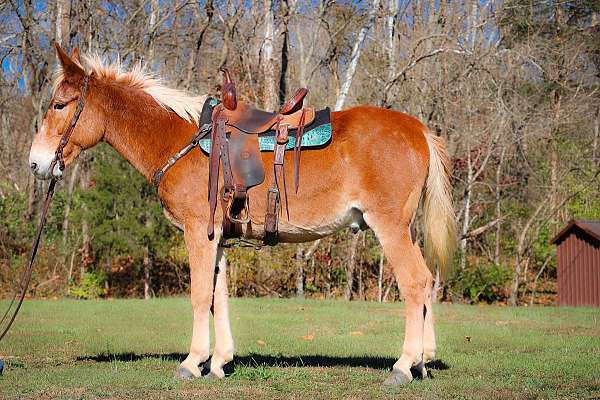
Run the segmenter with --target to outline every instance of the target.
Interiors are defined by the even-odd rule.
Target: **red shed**
[[[568,225],[550,242],[557,245],[558,304],[572,306],[593,306],[600,307],[600,221],[571,220]]]

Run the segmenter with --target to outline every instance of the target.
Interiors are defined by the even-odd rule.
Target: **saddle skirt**
[[[314,121],[305,127],[305,131],[302,137],[301,144],[302,149],[312,148],[316,150],[327,146],[332,138],[332,129],[330,119],[331,110],[328,107],[322,110],[316,111]],[[276,142],[276,130],[271,129],[266,132],[258,134],[259,150],[262,152],[270,152],[274,151]],[[213,108],[220,103],[218,99],[210,98],[206,102],[202,114],[200,126],[211,123]],[[199,146],[206,155],[210,155],[211,147],[211,138],[204,138],[199,141]],[[291,150],[296,146],[296,139],[297,129],[289,131],[289,140],[284,149]]]

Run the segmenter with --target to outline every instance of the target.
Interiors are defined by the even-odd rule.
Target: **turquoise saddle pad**
[[[331,140],[332,134],[331,123],[326,123],[305,132],[302,138],[301,148],[320,147],[326,145]],[[259,135],[259,146],[261,151],[273,151],[275,146],[275,135]],[[205,139],[201,139],[199,143],[200,148],[206,153],[210,154],[211,142],[210,137]],[[289,140],[286,146],[286,150],[294,148],[296,139],[294,136],[290,135]]]

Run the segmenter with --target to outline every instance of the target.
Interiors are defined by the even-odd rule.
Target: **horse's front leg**
[[[209,322],[209,314],[213,296],[213,285],[217,254],[217,240],[209,241],[203,224],[197,220],[185,225],[184,236],[189,255],[191,286],[191,298],[193,314],[193,331],[189,354],[177,369],[177,377],[184,379],[190,379],[201,376],[199,365],[209,359],[210,349]]]
[[[228,294],[226,268],[226,259],[222,247],[217,248],[216,263],[218,271],[214,296],[214,316],[215,344],[213,354],[211,359],[210,372],[209,376],[221,378],[225,376],[223,369],[224,365],[233,359],[234,345],[230,327],[228,308]]]

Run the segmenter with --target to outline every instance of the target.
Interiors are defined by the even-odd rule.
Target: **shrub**
[[[507,297],[507,287],[511,278],[511,271],[506,267],[501,265],[487,264],[483,264],[471,269],[466,269],[458,272],[456,276],[448,282],[452,292],[458,292],[466,299],[473,303],[483,301],[490,303],[497,301],[504,301]]]
[[[70,287],[69,290],[69,295],[79,299],[93,299],[105,296],[106,292],[105,286],[106,278],[106,274],[101,271],[91,271],[84,274],[79,285]]]

